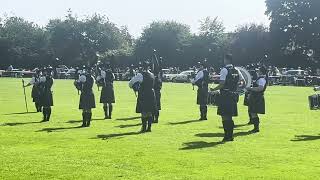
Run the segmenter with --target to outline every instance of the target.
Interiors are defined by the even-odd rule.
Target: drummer
[[[265,102],[264,93],[266,90],[268,82],[267,69],[266,67],[262,66],[261,66],[258,71],[258,77],[256,81],[253,85],[253,87],[251,87],[247,88],[247,89],[249,93],[248,100],[248,104],[251,122],[253,123],[254,127],[254,129],[249,132],[253,133],[257,133],[261,130],[259,128],[260,120],[258,114],[265,114]]]
[[[238,116],[238,110],[237,105],[239,98],[239,94],[238,96],[237,90],[241,81],[245,81],[241,73],[238,69],[236,69],[232,63],[234,57],[230,54],[227,55],[225,55],[224,60],[225,67],[221,69],[220,76],[220,84],[216,87],[211,90],[214,91],[220,90],[220,96],[218,102],[218,107],[217,114],[221,116],[224,130],[224,137],[222,141],[225,142],[232,141],[234,140],[233,136],[234,124],[233,117]]]

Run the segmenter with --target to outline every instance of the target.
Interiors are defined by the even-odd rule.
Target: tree
[[[273,48],[274,55],[279,59],[286,59],[281,63],[286,64],[288,63],[297,65],[306,64],[305,60],[309,59],[318,61],[320,56],[320,9],[320,0],[266,0],[267,9],[266,14],[270,16],[271,21],[270,28],[271,34],[273,41]],[[283,54],[287,57],[288,58],[284,58]],[[277,51],[278,48],[281,51]]]
[[[222,59],[224,53],[228,51],[228,44],[229,39],[228,34],[225,34],[224,31],[225,29],[222,22],[217,17],[213,18],[207,17],[200,21],[200,26],[198,36],[197,34],[193,35],[190,46],[186,48],[186,56],[193,59],[189,59],[190,65],[194,65],[198,61],[202,61],[205,59],[207,59],[209,63],[217,66],[221,63],[218,61]]]
[[[75,17],[74,17],[70,11],[65,20],[51,20],[46,29],[47,29],[50,34],[50,46],[55,55],[65,64],[69,65],[82,64],[91,64],[95,63],[100,55],[110,52],[117,51],[121,49],[127,49],[131,48],[131,37],[126,30],[120,29],[114,24],[108,20],[105,16],[95,14],[83,20],[79,20]]]
[[[0,65],[3,67],[13,64],[20,67],[33,67],[40,64],[41,60],[46,60],[47,56],[47,41],[48,37],[46,33],[43,29],[38,26],[19,17],[7,17],[2,21],[2,25],[0,31],[0,38],[1,36],[0,47],[1,56],[3,59]]]
[[[231,45],[232,51],[233,56],[234,54],[235,61],[237,64],[244,65],[251,63],[255,63],[260,61],[261,60],[267,55],[269,54],[270,40],[268,28],[263,25],[256,24],[252,23],[253,24],[246,24],[241,26],[234,32],[232,41]]]
[[[175,65],[182,64],[183,56],[183,51],[184,47],[189,41],[191,36],[190,27],[184,24],[179,23],[174,21],[162,21],[158,22],[154,22],[144,29],[141,37],[136,41],[135,52],[136,57],[140,60],[145,60],[153,56],[153,49],[156,49],[159,54],[164,57],[166,65]]]

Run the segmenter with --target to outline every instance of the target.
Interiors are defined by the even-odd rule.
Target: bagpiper
[[[113,103],[115,103],[115,99],[114,88],[113,83],[115,79],[115,77],[112,71],[111,65],[109,63],[104,66],[103,64],[98,70],[98,75],[96,79],[96,82],[99,87],[102,87],[100,98],[100,103],[104,104],[103,105],[104,112],[105,116],[105,119],[112,119]]]
[[[162,81],[162,57],[160,57],[159,61],[158,59],[155,53],[154,55],[153,64],[153,72],[155,79],[154,83],[154,87],[156,102],[156,109],[154,113],[153,112],[153,117],[154,123],[158,123],[159,121],[160,112],[161,108],[161,99]]]
[[[192,82],[192,84],[197,86],[198,87],[197,94],[197,103],[200,107],[200,119],[198,120],[207,120],[207,112],[208,96],[209,88],[208,90],[209,78],[209,73],[207,68],[207,64],[206,59],[205,61],[201,63],[199,61],[200,68],[195,78]]]
[[[35,107],[37,111],[37,112],[41,112],[42,110],[42,108],[40,100],[41,97],[39,83],[40,85],[40,82],[41,70],[37,68],[35,69],[35,73],[29,83],[23,87],[27,87],[32,85],[33,86],[32,89],[31,96],[33,100],[34,104],[35,102]]]
[[[82,111],[82,118],[83,120],[82,127],[90,127],[90,125],[92,118],[92,109],[96,107],[95,101],[95,97],[93,91],[94,79],[92,75],[91,74],[91,69],[88,67],[84,67],[84,69],[78,73],[80,74],[78,80],[75,80],[74,84],[77,89],[81,92],[79,104],[79,109],[83,110]]]
[[[138,92],[137,102],[136,107],[136,113],[141,113],[141,117],[142,123],[141,133],[150,132],[151,132],[151,128],[153,121],[153,115],[157,108],[156,107],[156,101],[154,89],[154,83],[155,79],[154,75],[150,71],[150,62],[144,62],[143,65],[142,71],[132,78],[129,83],[129,87],[133,89]]]
[[[47,67],[42,70],[42,74],[39,81],[40,81],[39,85],[40,93],[40,106],[44,108],[42,109],[43,115],[43,121],[41,122],[46,122],[50,120],[52,110],[51,108],[53,105],[53,96],[51,88],[52,88],[54,81],[53,77],[52,76],[52,67]]]

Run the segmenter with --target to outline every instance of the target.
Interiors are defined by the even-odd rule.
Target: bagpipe
[[[312,95],[308,97],[310,110],[320,110],[320,94],[317,93],[317,94]],[[314,91],[320,91],[320,86],[316,87],[314,87]]]
[[[238,87],[235,93],[238,96],[245,95],[245,102],[247,97],[248,99],[248,93],[246,89],[252,85],[252,77],[249,72],[249,71],[244,68],[240,67],[235,67],[243,77],[243,80],[240,80],[238,84]],[[218,104],[219,99],[220,95],[220,91],[213,91],[209,90],[208,95],[208,105],[215,106],[219,105]]]

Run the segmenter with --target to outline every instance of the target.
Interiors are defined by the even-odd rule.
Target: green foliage
[[[120,29],[116,27],[113,23],[109,21],[106,17],[96,14],[83,20],[79,20],[70,13],[64,21],[58,20],[53,20],[48,24],[47,29],[51,35],[50,40],[50,44],[56,56],[60,58],[65,64],[87,64],[88,61],[91,65],[97,61],[97,55],[112,51],[125,51],[125,49],[130,49],[132,45],[132,40],[131,36],[127,33],[127,29]],[[130,53],[129,51],[126,52]]]
[[[1,47],[1,56],[5,58],[0,62],[0,66],[3,66],[11,64],[16,64],[20,66],[24,65],[27,67],[31,67],[38,63],[40,60],[46,56],[46,52],[48,36],[46,32],[40,27],[21,18],[17,17],[7,17],[2,20],[2,26],[0,27]]]
[[[11,114],[25,112],[23,92],[21,85],[21,79],[10,79],[0,78],[0,137],[1,157],[0,179],[184,179],[289,179],[318,179],[319,173],[319,144],[320,140],[319,123],[319,112],[308,110],[307,96],[313,93],[312,88],[278,87],[271,87],[266,91],[267,115],[261,117],[261,133],[254,135],[249,135],[247,131],[252,130],[253,126],[238,126],[235,130],[236,137],[233,143],[219,144],[223,132],[221,118],[216,115],[216,108],[210,107],[208,113],[209,121],[198,121],[199,115],[199,108],[196,104],[196,93],[189,84],[182,84],[164,83],[162,109],[159,124],[153,126],[153,132],[141,135],[136,133],[140,130],[140,119],[130,118],[139,116],[135,111],[135,95],[128,87],[127,82],[115,82],[116,103],[112,120],[101,120],[104,116],[102,105],[97,103],[97,108],[93,110],[93,120],[91,128],[75,128],[81,125],[81,113],[78,109],[79,98],[71,80],[56,80],[53,88],[54,94],[54,106],[52,112],[52,120],[48,123],[36,123],[42,120],[41,113],[25,114]],[[242,98],[239,104],[239,117],[235,118],[235,123],[239,125],[248,123],[247,108],[242,105]],[[34,110],[30,96],[31,88],[27,88],[29,109]],[[98,103],[99,93],[95,86],[94,92]]]
[[[174,21],[163,21],[158,22],[154,22],[144,29],[142,35],[136,42],[135,50],[136,56],[140,59],[144,59],[152,57],[153,53],[153,49],[157,50],[159,54],[163,55],[166,60],[168,64],[173,65],[179,62],[181,63],[181,58],[180,54],[185,44],[188,43],[189,39],[191,36],[190,27],[184,24],[179,23]]]
[[[320,46],[320,0],[266,0],[267,10],[266,14],[270,16],[271,22],[270,28],[273,42],[273,47],[281,50],[280,54],[294,55],[292,56],[297,58],[293,60],[298,62],[292,62],[292,64],[298,63],[302,60],[310,59],[313,60],[319,60]]]
[[[269,51],[270,45],[270,38],[268,28],[263,25],[256,24],[252,23],[253,24],[246,24],[241,26],[234,32],[233,36],[232,45],[231,44],[233,54],[235,59],[235,63],[238,64],[245,65],[249,63],[254,63],[261,60],[264,56],[269,54],[271,52]]]

